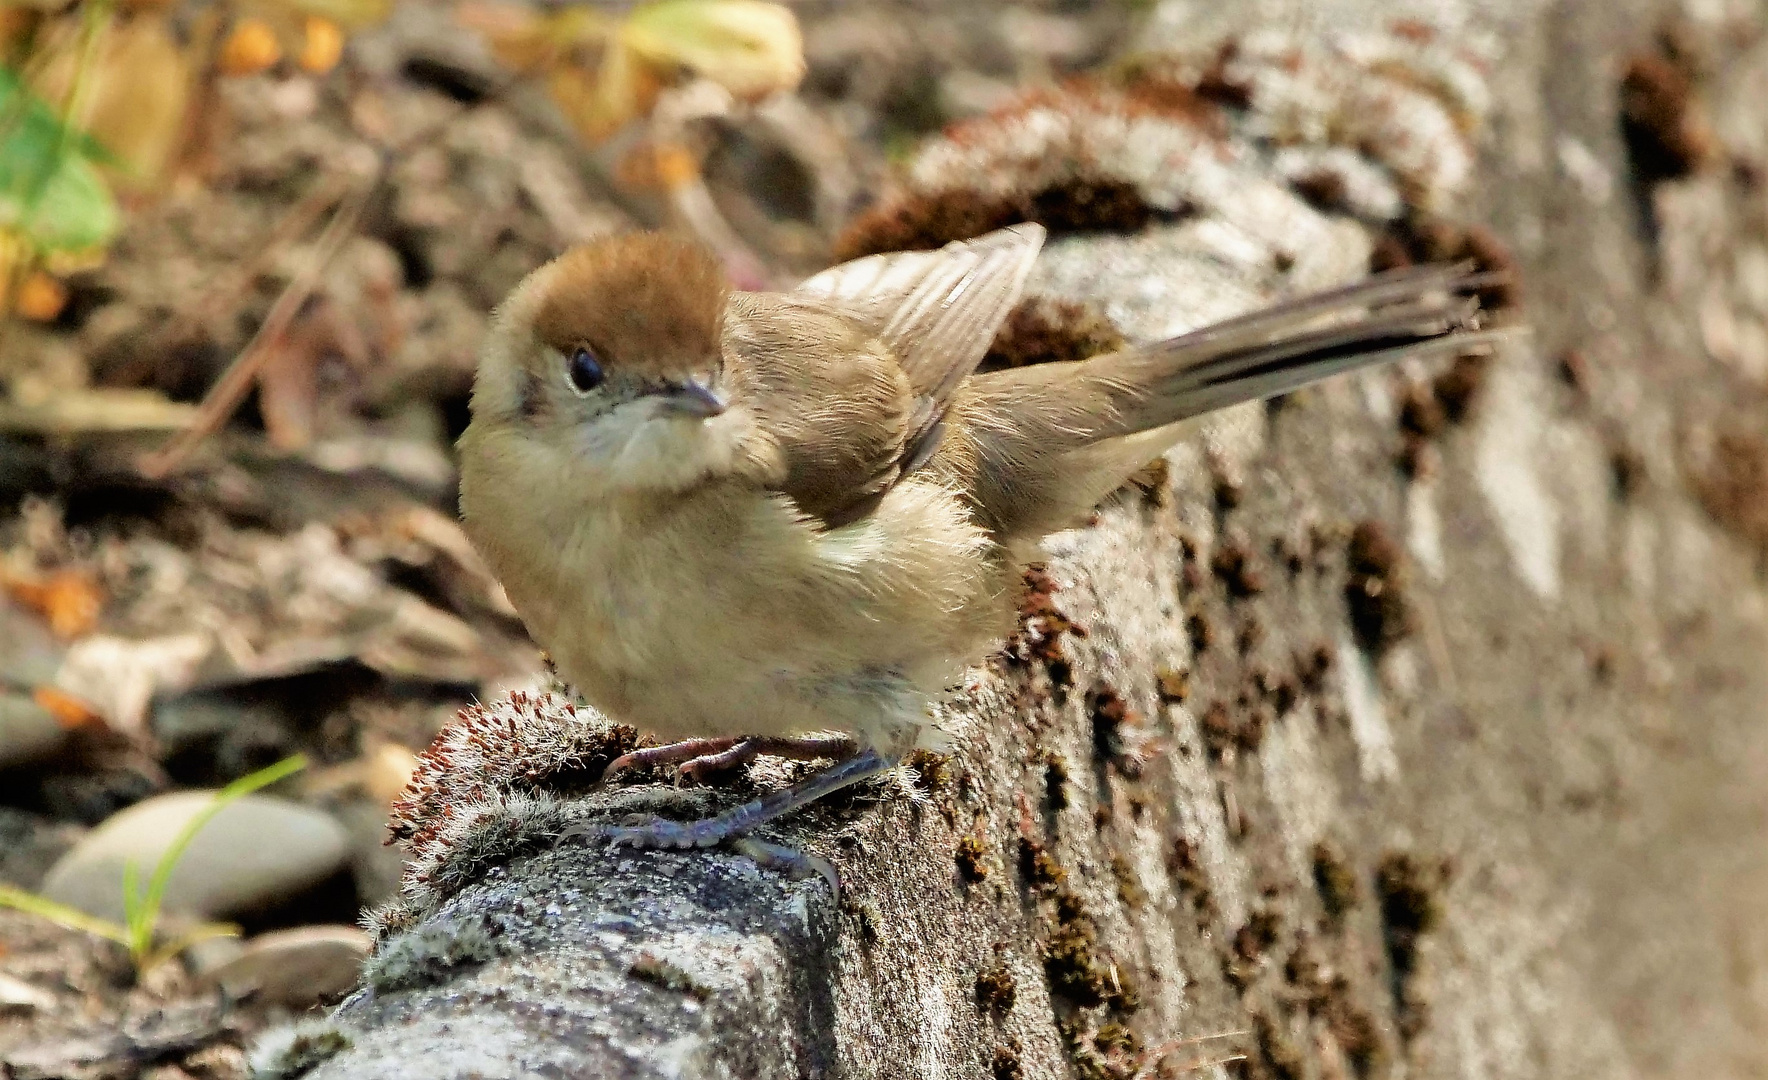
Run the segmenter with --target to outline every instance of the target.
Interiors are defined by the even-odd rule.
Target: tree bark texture
[[[677,799],[660,785],[576,797],[619,736],[536,698],[488,710],[535,753],[529,767],[486,766],[413,812],[430,828],[424,874],[389,919],[370,983],[329,1018],[260,1049],[266,1071],[334,1080],[406,1077],[1112,1077],[1222,1072],[1278,1078],[1753,1076],[1768,1068],[1768,615],[1761,573],[1768,526],[1768,11],[1761,3],[1581,0],[1159,6],[1135,103],[1075,90],[924,148],[906,192],[851,239],[856,251],[895,235],[937,242],[930,207],[986,217],[1005,207],[1061,225],[1029,288],[1050,302],[1019,331],[1066,347],[1100,314],[1131,339],[1152,339],[1403,258],[1463,257],[1516,272],[1520,295],[1494,295],[1533,328],[1490,358],[1362,375],[1212,418],[1086,528],[1053,537],[1014,646],[952,699],[955,752],[766,833],[836,863],[842,897],[729,852],[612,853],[546,838],[612,800]]]

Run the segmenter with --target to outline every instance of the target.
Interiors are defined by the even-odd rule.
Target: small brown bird
[[[1101,498],[1180,437],[1179,421],[1377,362],[1478,346],[1476,278],[1464,266],[1402,269],[1157,343],[1083,360],[976,374],[977,366],[1018,298],[1045,236],[1041,226],[1022,224],[940,250],[872,256],[830,269],[786,293],[731,292],[714,256],[687,241],[656,234],[625,234],[583,245],[530,274],[500,308],[484,346],[461,452],[464,525],[564,678],[607,715],[682,742],[636,752],[615,765],[676,762],[690,777],[766,754],[837,761],[806,781],[705,821],[600,828],[613,842],[655,847],[709,846],[888,767],[933,733],[928,705],[1011,632],[1022,567],[1044,535],[1079,523]]]

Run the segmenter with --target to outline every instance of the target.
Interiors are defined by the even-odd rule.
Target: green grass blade
[[[240,798],[305,769],[307,762],[304,755],[295,755],[233,781],[217,793],[210,803],[190,819],[161,856],[150,879],[139,914],[149,936],[157,922],[164,894],[173,871],[189,845],[206,825],[225,807]]]
[[[144,898],[141,887],[139,863],[133,859],[127,859],[124,864],[122,882],[123,923],[128,935],[127,945],[132,956],[138,960],[151,945],[153,923],[151,919],[144,920]]]
[[[178,955],[190,946],[198,942],[220,937],[238,937],[242,929],[236,925],[224,923],[202,923],[148,953],[136,963],[138,972],[144,974]]]
[[[125,927],[92,915],[73,907],[27,891],[0,884],[0,906],[15,909],[47,920],[67,928],[91,934],[128,946],[129,933]]]

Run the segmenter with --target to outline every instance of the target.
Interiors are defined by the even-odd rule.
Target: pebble
[[[284,800],[255,795],[235,800],[205,825],[185,852],[170,877],[163,904],[164,912],[213,919],[250,911],[297,892],[338,872],[348,856],[348,839],[344,829],[327,814]],[[45,896],[112,920],[122,918],[122,884],[125,862],[135,860],[144,886],[157,860],[188,821],[211,803],[213,791],[185,791],[153,797],[112,816],[84,837],[50,869],[42,888]]]
[[[22,765],[48,757],[60,747],[67,734],[53,716],[27,694],[0,690],[0,768]]]
[[[223,987],[233,996],[255,991],[256,1002],[297,1007],[315,1004],[343,994],[355,986],[371,946],[367,934],[349,925],[317,925],[263,934],[246,941],[239,956],[200,976],[206,985]]]

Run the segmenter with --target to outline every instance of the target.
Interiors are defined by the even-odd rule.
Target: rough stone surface
[[[54,717],[27,695],[0,691],[0,768],[22,765],[50,755],[65,742],[66,732],[56,721]]]
[[[1768,404],[1765,176],[1768,20],[1759,4],[1496,0],[1304,3],[1162,5],[1149,43],[1212,42],[1236,23],[1383,69],[1405,41],[1412,73],[1463,71],[1431,56],[1474,50],[1478,83],[1410,79],[1487,117],[1466,168],[1417,152],[1460,128],[1420,128],[1379,163],[1438,192],[1432,211],[1490,227],[1512,247],[1534,332],[1484,366],[1373,373],[1216,418],[1170,456],[1168,486],[1117,499],[1091,528],[1056,537],[1040,610],[1015,655],[982,674],[955,705],[956,757],[918,770],[918,795],[816,810],[771,836],[832,858],[846,886],[838,906],[819,881],[792,883],[731,853],[623,855],[571,847],[516,856],[384,940],[364,988],[329,1019],[260,1049],[269,1072],[322,1078],[511,1076],[1048,1078],[1151,1075],[1168,1040],[1239,1031],[1246,1035],[1177,1049],[1163,1067],[1240,1051],[1239,1075],[1261,1078],[1744,1076],[1762,1071],[1768,1011],[1768,782],[1768,605],[1758,570],[1764,540],[1747,503]],[[1316,285],[1360,274],[1382,231],[1314,208],[1279,182],[1285,173],[1242,140],[1223,158],[1237,169],[1190,216],[1134,236],[1092,235],[1055,242],[1033,288],[1098,301],[1132,339],[1235,313],[1296,284]],[[1634,191],[1616,103],[1620,74],[1670,18],[1701,48],[1701,93],[1730,161]],[[1273,95],[1268,135],[1333,133],[1333,78],[1305,80],[1324,51],[1260,72],[1215,71],[1217,96]],[[1404,587],[1408,619],[1360,646],[1346,601],[1372,582]],[[1261,589],[1230,589],[1215,567],[1260,567]],[[1419,424],[1418,394],[1433,395],[1450,421]],[[1399,100],[1363,86],[1358,108]],[[1358,116],[1348,130],[1375,131],[1390,117]]]
[[[162,905],[166,912],[213,918],[237,914],[277,901],[336,872],[346,862],[347,840],[344,830],[326,814],[268,796],[246,796],[227,805],[197,834],[170,877]],[[159,858],[187,822],[212,802],[214,791],[185,791],[148,799],[117,814],[80,839],[50,870],[40,891],[52,899],[113,920],[122,917],[124,864],[133,859],[139,866],[143,884]]]

